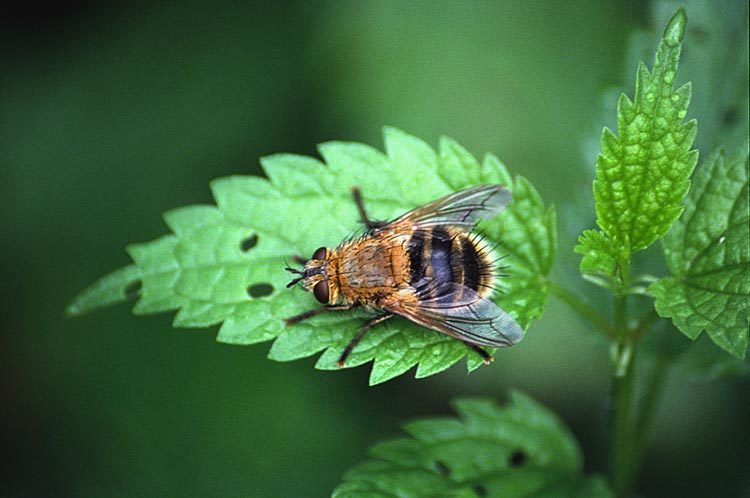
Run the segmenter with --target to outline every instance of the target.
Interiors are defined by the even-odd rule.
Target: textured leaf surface
[[[556,242],[555,211],[545,208],[535,188],[521,176],[513,179],[497,158],[489,154],[481,164],[452,139],[442,138],[438,154],[421,140],[391,128],[385,130],[386,155],[363,144],[339,142],[324,143],[318,150],[326,163],[304,156],[278,154],[260,160],[268,179],[241,175],[216,180],[210,184],[217,206],[190,206],[165,213],[165,221],[173,233],[151,242],[127,247],[136,267],[113,273],[83,292],[69,307],[68,313],[79,314],[124,299],[124,289],[140,276],[141,290],[133,312],[141,314],[178,310],[173,325],[183,327],[205,327],[221,323],[218,341],[243,345],[275,340],[268,357],[283,362],[322,353],[315,367],[336,370],[335,360],[366,317],[362,312],[328,313],[285,329],[282,319],[319,306],[311,295],[298,289],[284,289],[290,275],[283,270],[284,262],[296,254],[308,257],[318,246],[334,246],[359,229],[358,215],[349,190],[355,185],[361,186],[369,214],[376,219],[390,219],[414,207],[451,192],[480,183],[506,184],[515,193],[513,203],[499,216],[479,226],[503,260],[510,277],[500,282],[504,292],[495,297],[499,305],[512,314],[524,329],[543,313],[547,295],[546,276],[551,268]],[[368,332],[346,364],[356,366],[374,360],[370,381],[374,384],[388,380],[418,364],[417,378],[443,371],[471,351],[462,343],[399,318]],[[468,362],[470,370],[482,364],[478,355],[471,353]]]
[[[653,70],[649,71],[643,63],[638,66],[634,100],[621,94],[617,109],[617,129],[619,136],[605,128],[601,138],[601,152],[597,158],[594,193],[597,221],[601,231],[589,230],[580,237],[576,252],[584,255],[580,270],[586,274],[595,274],[623,282],[627,276],[631,254],[646,248],[667,232],[682,211],[682,201],[689,188],[689,178],[697,159],[697,151],[691,149],[696,133],[695,120],[683,123],[691,96],[690,83],[674,89],[674,85],[686,20],[684,10],[680,9],[668,24],[658,48]]]
[[[690,15],[690,30],[689,49],[682,54],[680,65],[681,80],[691,82],[697,90],[690,103],[691,115],[695,117],[700,125],[700,132],[696,138],[697,148],[702,151],[713,151],[720,147],[726,147],[732,150],[742,145],[748,136],[748,96],[750,85],[748,66],[750,45],[748,41],[748,2],[744,0],[720,0],[720,2],[685,2]],[[648,23],[656,26],[663,25],[674,12],[676,2],[669,0],[659,0],[651,3],[651,15]],[[653,38],[641,33],[633,38],[634,42],[631,49],[635,57],[637,53],[649,54]]]
[[[747,144],[728,159],[723,153],[714,154],[698,171],[682,217],[664,239],[664,251],[673,276],[662,279],[651,286],[650,290],[656,298],[655,307],[660,316],[671,317],[675,325],[690,338],[695,339],[704,329],[716,344],[736,356],[745,357],[748,347],[748,336],[750,305],[750,218],[748,200],[748,148]]]
[[[347,472],[342,483],[333,493],[334,497],[366,496],[375,498],[408,497],[413,498],[446,496],[497,497],[612,497],[605,483],[600,478],[586,478],[581,475],[582,463],[581,451],[570,432],[554,414],[521,393],[513,392],[507,407],[501,407],[492,401],[480,399],[458,399],[453,404],[460,418],[435,418],[418,420],[403,427],[410,437],[388,441],[375,445],[370,451],[371,458]]]

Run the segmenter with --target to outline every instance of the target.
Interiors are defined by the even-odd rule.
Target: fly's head
[[[297,276],[288,283],[286,287],[292,287],[300,281],[307,292],[312,292],[315,298],[322,304],[335,304],[338,294],[338,286],[334,280],[328,273],[331,251],[325,247],[321,247],[316,250],[311,258],[305,262],[303,271],[288,266],[284,269]]]

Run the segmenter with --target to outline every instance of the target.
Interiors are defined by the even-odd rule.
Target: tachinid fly
[[[286,267],[287,271],[299,275],[289,283],[288,288],[299,282],[325,306],[285,319],[288,326],[324,312],[345,311],[360,307],[376,312],[377,316],[366,322],[342,352],[337,365],[344,366],[348,356],[370,328],[396,315],[433,330],[444,333],[462,341],[478,353],[488,364],[493,358],[480,346],[497,347],[513,346],[523,338],[523,331],[513,318],[489,299],[495,288],[498,269],[488,247],[479,235],[471,233],[478,219],[490,219],[499,214],[512,199],[512,192],[501,185],[481,185],[457,192],[410,211],[390,222],[373,221],[368,218],[359,189],[352,189],[355,202],[368,231],[356,240],[342,242],[337,248],[318,248],[309,260],[295,259],[305,266],[303,270]]]

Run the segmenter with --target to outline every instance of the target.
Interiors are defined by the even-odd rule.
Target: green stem
[[[630,496],[638,473],[657,407],[661,397],[669,369],[669,362],[662,357],[658,360],[650,374],[644,397],[637,410],[635,397],[636,383],[635,360],[636,344],[648,331],[659,317],[653,309],[631,329],[627,325],[627,295],[615,296],[614,304],[615,328],[618,339],[614,345],[616,349],[613,385],[613,401],[614,411],[611,465],[611,481],[617,498],[626,498]]]
[[[635,342],[641,339],[643,336],[660,317],[657,313],[655,309],[652,307],[648,314],[642,318],[633,330],[632,336]]]
[[[637,436],[636,445],[637,454],[635,455],[639,463],[645,451],[646,444],[650,435],[651,427],[664,387],[669,371],[669,361],[664,358],[659,358],[653,368],[647,388],[642,403],[641,412],[636,425],[636,432]],[[637,467],[634,471],[638,471]]]
[[[574,293],[548,280],[549,289],[552,295],[557,297],[581,316],[591,321],[611,339],[616,339],[616,334],[615,330],[607,319],[594,308],[581,299]]]
[[[635,463],[634,429],[635,395],[635,351],[631,336],[627,326],[627,295],[615,295],[614,303],[615,330],[617,337],[615,360],[616,366],[613,381],[613,398],[614,414],[610,469],[610,478],[617,498],[625,498],[630,496],[633,483]]]

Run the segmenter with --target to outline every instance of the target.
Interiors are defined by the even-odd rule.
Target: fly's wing
[[[479,346],[508,347],[520,342],[523,337],[523,331],[511,316],[491,301],[481,296],[473,290],[462,285],[444,282],[439,284],[429,283],[420,287],[404,289],[400,291],[383,306],[386,310],[404,317],[418,324]]]
[[[470,230],[478,219],[491,219],[504,209],[512,199],[512,194],[510,190],[500,185],[481,185],[459,191],[441,198],[410,211],[393,221],[393,223],[400,223],[407,222],[421,228],[425,228],[448,225]]]

